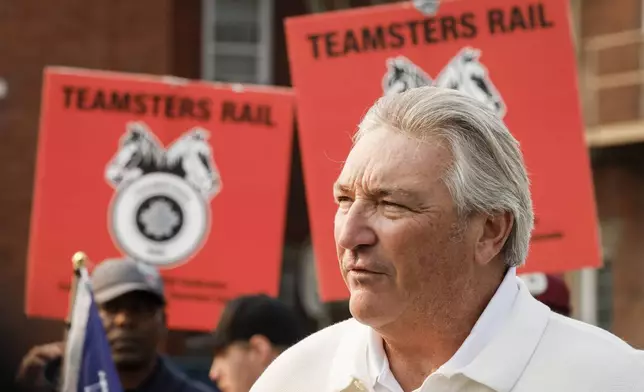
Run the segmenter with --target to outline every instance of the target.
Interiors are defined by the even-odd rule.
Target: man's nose
[[[209,373],[209,378],[214,382],[216,382],[220,377],[220,372],[215,360],[213,360]]]
[[[131,313],[133,312],[123,309],[125,310],[120,310],[113,314],[112,321],[115,326],[122,327],[128,327],[133,325],[135,316]]]
[[[377,237],[371,225],[370,221],[372,217],[366,204],[359,201],[355,201],[346,213],[338,213],[335,221],[336,241],[338,245],[345,249],[355,250],[357,247],[374,245],[377,241]]]

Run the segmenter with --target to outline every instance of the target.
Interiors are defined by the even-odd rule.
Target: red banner
[[[595,206],[588,153],[585,145],[576,78],[575,50],[572,42],[567,2],[562,0],[531,2],[512,0],[442,1],[436,14],[429,16],[420,12],[409,2],[293,18],[285,21],[293,84],[296,90],[302,155],[322,300],[339,300],[347,297],[348,292],[338,270],[333,235],[333,217],[336,209],[332,197],[332,186],[351,147],[350,137],[367,108],[381,95],[427,84],[458,89],[476,97],[501,116],[522,146],[531,180],[537,221],[527,266],[521,271],[557,272],[600,265]]]
[[[173,329],[212,330],[225,300],[241,294],[262,292],[276,297],[280,278],[293,126],[293,94],[287,89],[216,84],[179,79],[57,68],[50,68],[45,74],[28,266],[26,313],[31,316],[62,318],[66,315],[72,270],[70,258],[78,250],[85,251],[93,261],[126,255],[148,262],[161,268],[167,292],[169,324]]]

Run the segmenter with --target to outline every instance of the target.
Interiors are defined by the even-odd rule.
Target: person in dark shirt
[[[99,264],[93,273],[91,279],[94,294],[112,352],[112,357],[118,372],[121,383],[126,392],[213,392],[203,384],[191,380],[168,361],[158,354],[157,347],[166,335],[165,297],[162,280],[158,272],[154,267],[128,259],[121,260],[111,259]],[[23,360],[17,376],[17,384],[26,391],[57,391],[62,384],[60,380],[64,347],[62,341],[33,348]]]
[[[216,329],[212,335],[201,337],[199,344],[212,349],[214,356],[210,372],[210,377],[222,392],[247,392],[271,362],[285,350],[305,337],[306,332],[293,310],[278,300],[265,295],[249,295],[236,298],[226,304]]]

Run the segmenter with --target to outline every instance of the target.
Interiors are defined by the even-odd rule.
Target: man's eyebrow
[[[369,190],[369,194],[374,197],[400,196],[407,197],[414,196],[413,192],[398,188],[377,187],[379,188],[374,188]]]
[[[414,197],[416,193],[398,188],[378,187],[376,188],[372,188],[365,192],[370,196],[376,198],[380,198],[384,197],[393,196]],[[351,187],[345,184],[335,182],[334,187],[334,191],[342,193],[352,193],[353,191]]]

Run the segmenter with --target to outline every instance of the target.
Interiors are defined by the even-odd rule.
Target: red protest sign
[[[575,51],[572,43],[566,2],[559,0],[528,2],[514,0],[442,1],[436,15],[424,16],[409,2],[294,18],[286,21],[288,50],[297,97],[301,147],[313,239],[318,265],[321,297],[325,300],[346,299],[348,292],[338,270],[333,237],[333,218],[335,210],[331,189],[351,146],[350,137],[366,110],[379,96],[426,84],[458,89],[476,97],[501,116],[522,146],[531,180],[537,221],[529,258],[523,271],[556,272],[600,265],[595,208],[588,155],[585,144],[576,81]]]
[[[262,292],[277,296],[281,268],[293,121],[293,94],[287,89],[245,86],[240,89],[228,85],[135,75],[56,68],[50,68],[45,74],[28,266],[26,313],[31,316],[62,318],[66,315],[71,269],[70,257],[78,250],[85,251],[93,261],[128,255],[159,267],[164,277],[168,299],[169,326],[177,328],[201,330],[212,329],[225,300],[241,294]]]

